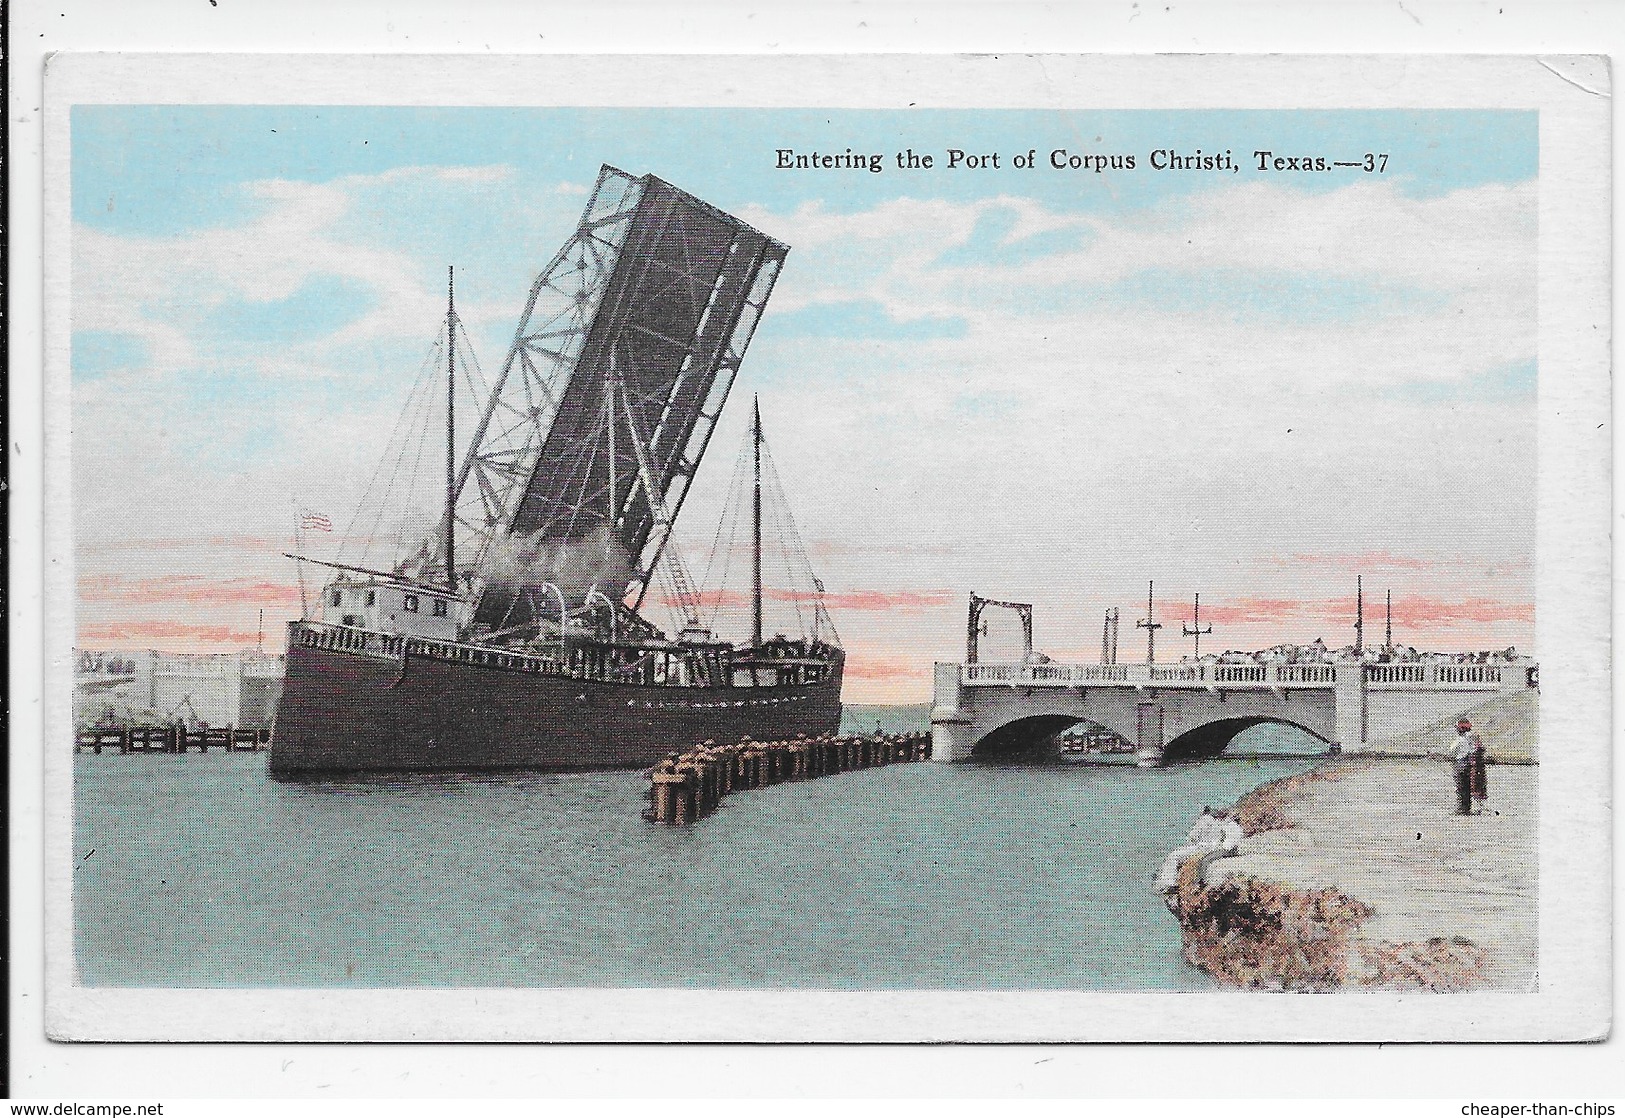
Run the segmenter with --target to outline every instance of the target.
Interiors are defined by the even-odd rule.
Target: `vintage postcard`
[[[1609,1030],[1609,71],[1594,58],[857,57],[320,57],[57,55],[47,69],[48,1025],[63,1040],[1582,1040]]]

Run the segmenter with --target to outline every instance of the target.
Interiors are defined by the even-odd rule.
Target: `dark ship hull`
[[[287,652],[285,684],[271,740],[270,770],[274,775],[292,777],[365,771],[435,771],[603,769],[649,765],[667,753],[707,742],[768,741],[836,732],[839,723],[842,661],[838,652],[816,682],[739,687],[617,683],[565,673],[548,662],[500,650],[394,638],[358,631],[349,639],[304,643],[295,631]]]

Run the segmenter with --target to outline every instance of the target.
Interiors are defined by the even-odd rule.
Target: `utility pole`
[[[1106,609],[1103,633],[1101,659],[1102,664],[1112,665],[1117,663],[1117,648],[1119,619],[1120,613],[1116,606]]]
[[[446,471],[446,495],[444,547],[448,588],[454,595],[458,589],[455,567],[454,542],[455,494],[455,425],[454,421],[455,351],[454,268],[448,265],[447,364],[447,414],[445,467]]]
[[[1363,642],[1363,584],[1362,577],[1357,575],[1357,587],[1354,654],[1361,657],[1364,649]]]
[[[1200,595],[1198,591],[1195,595],[1193,610],[1193,619],[1191,624],[1183,627],[1183,634],[1194,638],[1194,645],[1193,658],[1200,660],[1200,636],[1206,634],[1211,634],[1213,630],[1211,623],[1204,629],[1200,624]]]
[[[1390,588],[1386,593],[1385,648],[1391,654],[1393,647],[1392,618],[1392,593]]]
[[[1136,627],[1147,629],[1147,664],[1155,664],[1155,632],[1164,626],[1154,620],[1154,581],[1148,581],[1148,594],[1147,617],[1136,622]]]
[[[259,613],[257,644],[256,651],[263,654],[264,613],[264,609],[260,608]]]

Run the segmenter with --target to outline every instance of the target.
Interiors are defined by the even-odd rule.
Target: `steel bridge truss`
[[[677,516],[783,262],[788,248],[655,176],[636,178],[605,165],[575,233],[537,278],[454,485],[459,555],[471,557],[457,581],[477,599],[475,622],[510,630],[539,618],[533,604],[482,578],[494,543],[506,533],[533,541],[581,541],[608,533],[627,558],[627,584],[604,589],[636,610],[648,593]],[[681,569],[672,573],[679,602],[692,592]]]

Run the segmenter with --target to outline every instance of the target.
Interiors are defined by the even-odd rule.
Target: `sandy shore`
[[[1489,814],[1456,817],[1448,762],[1433,759],[1361,757],[1331,762],[1309,774],[1264,786],[1238,803],[1248,834],[1239,856],[1212,862],[1198,880],[1196,862],[1188,862],[1178,898],[1188,958],[1231,983],[1268,988],[1321,989],[1356,986],[1401,989],[1533,989],[1536,979],[1537,878],[1536,765],[1493,765],[1489,773]]]

